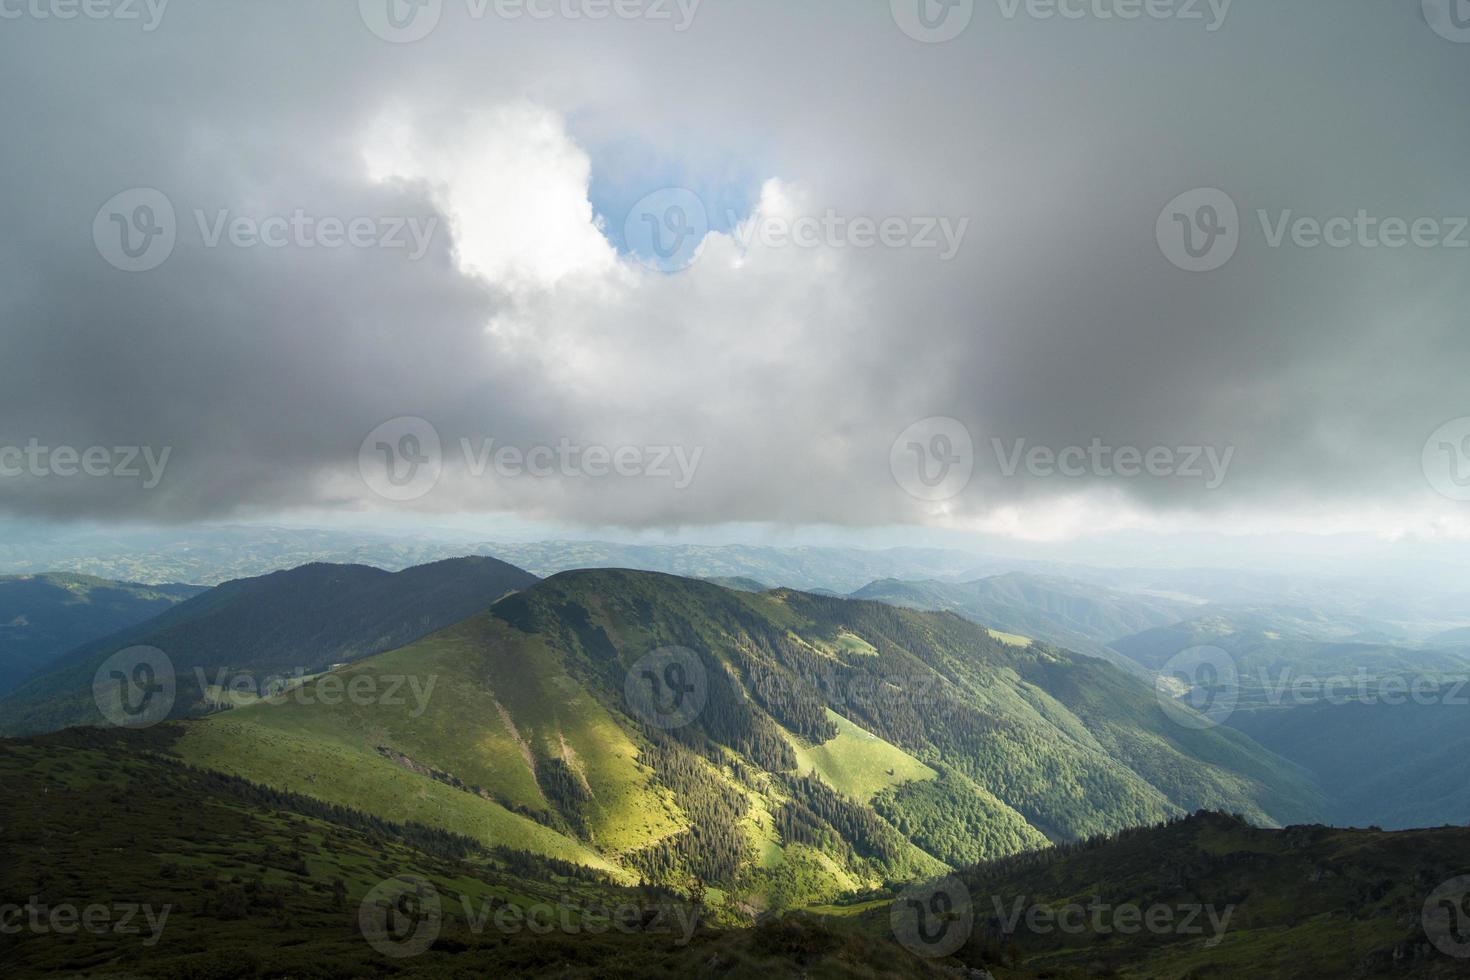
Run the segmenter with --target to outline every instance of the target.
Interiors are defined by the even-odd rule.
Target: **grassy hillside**
[[[421,641],[334,672],[346,689],[371,678],[375,691],[386,692],[391,678],[404,677],[402,704],[383,703],[380,698],[323,703],[315,682],[296,697],[240,708],[189,726],[178,751],[195,764],[228,769],[253,780],[284,786],[397,819],[421,820],[496,843],[609,866],[592,845],[614,854],[681,829],[670,806],[637,762],[638,749],[598,702],[576,687],[544,646],[485,613]],[[541,788],[556,781],[547,765],[560,759],[592,792],[575,810]],[[430,696],[415,701],[414,688]]]
[[[168,978],[175,980],[251,980],[270,977],[349,978],[375,976],[414,978],[553,975],[570,978],[687,978],[718,964],[720,975],[741,979],[774,976],[936,978],[948,975],[890,940],[804,922],[732,930],[676,892],[619,886],[601,875],[411,824],[396,824],[185,766],[168,757],[173,730],[167,727],[149,732],[69,733],[26,742],[0,742],[0,807],[7,858],[0,862],[0,896],[23,907],[0,933],[0,961],[7,977]],[[61,930],[28,928],[25,907],[33,898],[44,926],[54,912],[93,925]]]
[[[955,906],[974,913],[954,928],[955,959],[972,966],[1053,978],[1114,977],[1145,978],[1248,977],[1264,980],[1312,978],[1463,977],[1466,969],[1459,930],[1442,931],[1424,915],[1426,903],[1438,914],[1445,911],[1432,896],[1463,897],[1464,888],[1440,889],[1470,871],[1470,829],[1448,828],[1394,834],[1307,826],[1265,831],[1223,814],[1203,813],[1162,826],[1132,830],[1114,837],[980,865],[936,885]],[[892,929],[890,903],[879,902],[854,917],[874,936]],[[1451,952],[1441,951],[1432,940],[1448,940]],[[927,898],[933,889],[910,890]]]
[[[1232,731],[1189,731],[1166,721],[1150,688],[1102,662],[1035,644],[1019,645],[960,618],[781,590],[757,594],[653,573],[590,571],[563,574],[499,601],[486,612],[401,648],[332,670],[282,697],[251,703],[186,726],[176,750],[185,760],[401,822],[411,821],[596,867],[625,880],[684,881],[693,875],[715,887],[715,905],[748,911],[828,900],[842,893],[1154,820],[1202,806],[1227,806],[1265,822],[1294,820],[1317,806],[1316,792],[1300,771]],[[686,686],[694,710],[668,719],[650,714],[637,693],[665,680]],[[648,661],[651,651],[685,650],[678,664]],[[398,700],[381,697],[397,681]]]
[[[174,753],[189,731],[214,724],[193,722],[137,731],[74,730],[37,739],[0,741],[0,916],[0,961],[7,977],[226,980],[553,976],[569,978],[984,978],[1023,980],[1090,978],[1446,978],[1464,976],[1464,934],[1454,927],[1455,882],[1470,871],[1470,830],[1459,828],[1393,833],[1302,826],[1266,831],[1224,814],[1209,814],[969,866],[942,879],[893,886],[752,922],[710,890],[624,885],[606,874],[412,822],[400,822],[184,764]],[[928,800],[976,793],[950,769],[879,796],[915,791]],[[791,847],[788,863],[809,870],[826,858],[820,849]]]
[[[8,691],[77,646],[145,621],[204,591],[202,587],[182,585],[141,585],[67,573],[42,574],[0,577],[0,695]]]
[[[910,782],[935,778],[935,771],[887,742],[864,730],[829,708],[826,715],[837,731],[836,736],[820,744],[812,744],[800,739],[792,739],[799,772],[816,772],[837,791],[862,802],[868,802],[881,791]]]
[[[58,658],[50,671],[29,681],[0,701],[0,733],[23,734],[54,730],[70,725],[102,723],[91,689],[98,666],[117,651],[141,645],[158,649],[171,660],[178,687],[170,716],[179,717],[208,710],[204,689],[217,680],[236,681],[258,695],[272,677],[316,674],[329,666],[392,649],[468,617],[506,593],[534,583],[532,575],[492,558],[454,559],[393,574],[364,566],[310,565],[257,578],[225,583],[174,607],[156,618],[81,646]]]

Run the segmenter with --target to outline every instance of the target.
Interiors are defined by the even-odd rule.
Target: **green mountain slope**
[[[1301,826],[1266,831],[1216,812],[966,867],[942,879],[889,886],[845,901],[751,921],[714,891],[624,885],[602,873],[419,824],[386,821],[372,814],[187,765],[175,755],[180,737],[214,722],[189,722],[139,731],[79,729],[29,740],[0,740],[0,959],[7,977],[177,980],[282,978],[549,976],[572,978],[970,978],[974,980],[1080,980],[1084,978],[1448,978],[1465,976],[1470,829],[1458,828],[1392,833]],[[904,786],[938,788],[942,775]]]
[[[70,573],[42,574],[0,577],[0,694],[7,692],[30,676],[49,666],[57,658],[83,643],[105,636],[154,617],[178,603],[205,591],[202,587],[182,585],[144,585],[113,581]]]
[[[826,722],[816,712],[831,709],[914,756],[959,767],[1019,811],[1036,815],[1036,825],[1066,839],[1129,823],[1128,807],[1194,808],[1200,797],[1222,792],[1268,821],[1273,807],[1287,820],[1310,811],[1315,795],[1298,774],[1244,739],[1225,734],[1180,732],[1158,709],[1152,690],[1098,661],[1035,644],[1018,648],[956,616],[922,613],[782,591],[755,596],[724,592],[665,576],[589,571],[556,577],[499,605],[495,613],[525,628],[550,633],[602,673],[625,666],[632,653],[674,643],[705,644],[771,719],[791,729],[818,731]],[[1135,773],[1108,757],[1122,731],[1134,732],[1169,759],[1141,760]],[[1251,758],[1250,779],[1269,779],[1244,796],[1224,784],[1215,766],[1226,759]],[[1049,802],[1069,793],[1068,776],[1100,792],[1079,794],[1087,803],[1052,806]],[[849,635],[864,640],[861,652],[842,648]],[[1035,761],[1047,747],[1044,777]],[[700,718],[708,737],[713,719]]]
[[[957,913],[927,934],[937,944],[948,940],[959,963],[993,969],[995,976],[1176,978],[1245,977],[1278,980],[1401,977],[1465,977],[1470,944],[1464,931],[1470,859],[1470,831],[1462,827],[1395,833],[1336,830],[1319,825],[1263,830],[1221,813],[1202,813],[1161,826],[1131,830],[1115,837],[975,866],[935,885],[915,887],[899,898],[900,905],[916,895],[927,904],[939,892]],[[874,936],[888,933],[894,920],[890,900],[853,909],[856,923]]]
[[[420,825],[398,824],[182,765],[168,755],[175,730],[168,726],[145,733],[76,731],[24,742],[0,742],[0,835],[7,855],[0,863],[0,962],[7,977],[168,978],[175,980],[280,978],[554,976],[570,978],[684,978],[711,970],[732,979],[783,976],[941,978],[950,975],[884,937],[868,938],[843,929],[772,922],[757,929],[730,929],[714,914],[667,890],[623,887],[595,872],[499,848]],[[29,927],[32,905],[43,928]]]
[[[271,677],[311,675],[330,666],[389,650],[461,620],[509,592],[534,583],[533,575],[491,558],[453,559],[392,574],[364,566],[314,565],[223,584],[174,607],[148,621],[78,647],[54,661],[51,670],[27,682],[0,701],[0,733],[25,734],[102,721],[91,691],[95,674],[102,662],[118,651],[140,645],[157,648],[172,661],[178,688],[171,714],[175,718],[207,709],[206,689],[221,679],[258,694]]]
[[[177,750],[186,760],[402,822],[411,821],[603,868],[628,880],[683,881],[692,875],[718,886],[723,900],[753,909],[801,904],[974,860],[1011,854],[1209,806],[1230,807],[1267,823],[1300,819],[1320,803],[1315,788],[1299,770],[1233,731],[1191,731],[1168,722],[1147,685],[1102,662],[1035,644],[1018,647],[961,618],[784,591],[755,594],[649,572],[589,571],[562,574],[497,602],[490,610],[402,648],[337,669],[286,695],[187,724]],[[652,712],[639,691],[659,681],[684,688],[695,711]],[[652,652],[676,646],[683,660],[647,660]],[[397,682],[398,704],[378,697]],[[659,706],[678,708],[665,689]]]

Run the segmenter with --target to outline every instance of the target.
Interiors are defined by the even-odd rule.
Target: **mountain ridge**
[[[759,908],[797,905],[973,859],[1013,853],[1213,805],[1233,805],[1269,824],[1313,813],[1318,793],[1300,770],[1233,731],[1193,732],[1169,722],[1148,687],[1106,663],[1039,644],[1020,647],[955,614],[922,612],[783,589],[753,594],[681,577],[627,570],[583,570],[554,575],[424,639],[332,671],[338,686],[382,690],[388,677],[435,679],[426,705],[320,704],[310,679],[297,699],[251,704],[187,725],[178,751],[192,763],[376,812],[385,819],[437,824],[454,832],[517,840],[527,849],[666,882],[693,873]],[[676,726],[661,723],[629,699],[649,675],[699,686],[702,709]]]
[[[204,591],[203,587],[178,584],[151,585],[112,580],[71,572],[47,572],[0,577],[0,695],[56,663],[57,659],[79,645],[146,620]]]
[[[271,674],[303,674],[393,648],[464,618],[506,593],[536,582],[535,576],[494,558],[475,557],[447,560],[392,573],[370,566],[315,563],[254,578],[231,580],[181,603],[148,621],[84,644],[55,659],[51,669],[0,699],[0,733],[21,734],[101,721],[92,699],[93,672],[112,654],[133,647],[153,647],[169,659],[180,686],[172,716],[198,711],[205,692],[198,674],[252,677],[257,686]]]

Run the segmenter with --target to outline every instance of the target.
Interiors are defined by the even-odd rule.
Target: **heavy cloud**
[[[22,474],[0,478],[0,506],[19,516],[183,521],[302,508],[513,512],[526,517],[638,526],[757,521],[862,525],[919,522],[1035,534],[1155,521],[1365,520],[1386,530],[1463,528],[1463,504],[1436,493],[1422,470],[1424,441],[1446,420],[1468,415],[1467,248],[1271,245],[1281,216],[1447,219],[1470,214],[1464,105],[1470,49],[1434,31],[1415,1],[1327,0],[1232,6],[1225,22],[1098,16],[1128,3],[1064,4],[1082,17],[1037,17],[1007,3],[981,2],[960,38],[928,45],[903,34],[885,3],[703,1],[683,31],[677,4],[670,19],[475,18],[465,0],[446,0],[438,28],[413,44],[384,42],[353,3],[169,4],[158,22],[46,16],[46,0],[12,0],[0,28],[6,186],[0,193],[0,446],[171,447],[163,481]],[[477,447],[677,447],[700,456],[688,487],[658,476],[473,475],[460,440]],[[991,440],[1032,446],[1232,449],[1225,480],[1036,472],[1003,473]],[[670,184],[697,188],[716,226],[687,270],[652,270],[620,245],[632,203]],[[1199,186],[1224,190],[1239,208],[1240,247],[1222,269],[1186,273],[1160,251],[1155,222],[1170,199]],[[132,188],[157,188],[176,209],[177,241],[166,262],[149,272],[121,272],[98,254],[92,226],[104,202]],[[364,438],[386,420],[409,416],[432,421],[446,458],[435,489],[401,503],[376,494],[358,467]],[[975,441],[974,475],[960,494],[937,502],[906,492],[889,467],[895,438],[932,415],[961,420]],[[322,245],[276,223],[285,247],[231,244],[226,219],[297,215],[433,228],[426,250]],[[958,250],[861,245],[830,230],[812,247],[772,239],[770,228],[826,216],[968,223]]]

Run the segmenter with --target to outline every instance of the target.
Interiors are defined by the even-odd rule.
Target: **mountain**
[[[1470,685],[1456,681],[1441,688],[1424,688],[1416,695],[1375,697],[1371,699],[1296,705],[1284,710],[1236,713],[1229,723],[1264,745],[1314,773],[1330,797],[1324,818],[1337,825],[1374,826],[1396,829],[1465,823],[1470,812]]]
[[[240,696],[258,695],[273,682],[296,683],[337,663],[349,662],[403,645],[467,617],[507,593],[536,582],[532,574],[491,558],[454,559],[393,573],[370,567],[316,564],[255,578],[229,582],[182,602],[153,619],[80,646],[54,660],[52,668],[0,699],[0,732],[27,733],[101,721],[92,686],[100,666],[115,653],[138,646],[155,648],[169,658],[178,689],[169,715],[176,717],[216,707],[226,692],[209,689],[219,680]]]
[[[28,740],[0,740],[0,813],[7,846],[0,873],[7,927],[0,935],[6,975],[30,978],[338,978],[390,976],[418,980],[455,976],[614,978],[679,977],[972,980],[1219,977],[1429,980],[1464,976],[1466,870],[1470,868],[1470,830],[1455,828],[1394,833],[1299,826],[1270,831],[1215,812],[965,867],[940,879],[890,885],[834,903],[752,918],[713,888],[634,886],[605,873],[417,823],[401,823],[181,762],[174,747],[195,722],[140,731],[79,729]]]
[[[922,602],[925,608],[948,609],[999,629],[1040,636],[1043,631],[1057,635],[1104,642],[1178,621],[1191,606],[1180,601],[1113,591],[1067,579],[1012,572],[967,583],[875,581],[851,597],[905,604]]]
[[[1394,565],[1353,568],[1351,574],[1324,572],[1333,562],[1315,557],[1294,574],[1261,568],[1241,554],[1241,568],[1195,568],[1179,563],[1186,555],[1154,552],[1146,541],[1139,541],[1138,555],[1155,561],[1154,567],[1126,567],[1098,552],[1097,564],[1023,557],[994,541],[985,553],[937,548],[778,547],[755,545],[642,544],[580,540],[483,539],[456,529],[426,527],[400,532],[268,526],[183,526],[168,528],[46,528],[43,534],[21,522],[0,520],[0,573],[73,572],[132,582],[187,582],[212,585],[312,563],[364,564],[392,571],[463,555],[494,556],[544,577],[576,568],[617,567],[658,571],[690,577],[747,577],[772,585],[847,595],[876,580],[966,582],[1017,571],[1079,583],[1111,593],[1166,599],[1197,607],[1289,606],[1313,611],[1326,625],[1343,624],[1327,640],[1374,632],[1421,642],[1433,634],[1466,626],[1470,601],[1459,566],[1435,566],[1433,580]]]
[[[1257,978],[1261,980],[1343,980],[1347,978],[1448,978],[1465,976],[1470,943],[1466,933],[1470,830],[1458,827],[1395,833],[1341,830],[1315,825],[1263,830],[1224,813],[1201,813],[1160,826],[1134,829],[1107,838],[984,864],[851,910],[867,935],[888,935],[914,901],[951,913],[917,934],[935,954],[949,951],[965,967],[990,969],[996,977]]]
[[[1427,642],[1431,644],[1462,646],[1470,646],[1470,626],[1446,631],[1436,634],[1428,638]]]
[[[6,692],[74,647],[144,621],[205,590],[201,587],[182,585],[146,585],[112,581],[70,573],[49,573],[0,577],[0,695]]]
[[[1229,658],[1207,669],[1200,665],[1190,703],[1198,705],[1210,699],[1222,709],[1216,718],[1311,773],[1328,798],[1323,817],[1334,824],[1407,828],[1463,821],[1470,810],[1470,795],[1463,791],[1470,773],[1464,762],[1470,741],[1470,650],[1441,643],[1414,644],[1401,639],[1365,636],[1342,640],[1316,640],[1324,631],[1310,611],[1290,607],[1214,610],[1198,618],[1115,641],[1114,648],[1152,670],[1162,669],[1175,654],[1196,647],[1211,647]],[[1234,669],[1234,679],[1219,676],[1222,664]],[[1191,679],[1179,678],[1180,691]]]
[[[846,593],[880,577],[949,578],[969,572],[984,561],[967,552],[933,548],[770,547],[757,545],[637,544],[588,540],[518,541],[480,540],[452,530],[416,529],[412,534],[261,526],[186,527],[164,530],[92,530],[34,536],[23,526],[0,521],[0,571],[60,570],[144,582],[185,581],[212,585],[312,563],[364,564],[393,571],[464,555],[493,556],[542,576],[579,568],[616,567],[665,572],[693,578],[744,577],[783,586]]]
[[[683,577],[711,579],[745,579],[808,591],[827,590],[845,594],[879,577],[947,577],[963,573],[974,565],[976,556],[952,550],[913,548],[874,550],[821,547],[773,547],[738,545],[634,545],[603,542],[555,541],[526,544],[500,543],[488,546],[497,555],[547,577],[566,570],[593,568],[617,568],[661,572]]]
[[[1133,667],[1106,645],[1112,641],[1147,630],[1176,623],[1191,606],[1176,600],[1118,592],[1067,579],[1014,573],[961,583],[934,581],[908,582],[890,579],[873,582],[852,594],[852,598],[879,601],[908,608],[952,611],[969,619],[1009,633],[1032,637],[1105,659],[1128,668]]]
[[[1155,670],[1182,649],[1199,645],[1218,645],[1260,664],[1322,658],[1325,651],[1358,652],[1400,650],[1410,657],[1429,648],[1369,619],[1335,617],[1314,608],[1287,606],[1210,606],[1200,607],[1183,619],[1116,638],[1109,644],[1116,650]]]
[[[1146,631],[1112,642],[1112,648],[1152,671],[1161,670],[1176,654],[1201,646],[1223,651],[1234,665],[1237,687],[1235,716],[1254,711],[1273,711],[1291,707],[1303,700],[1295,692],[1303,689],[1316,699],[1330,686],[1341,696],[1372,688],[1388,677],[1405,682],[1450,680],[1470,675],[1470,652],[1397,642],[1330,640],[1314,639],[1315,631],[1298,617],[1247,611],[1219,611],[1187,621]]]
[[[7,896],[0,950],[7,976],[242,980],[261,978],[448,977],[678,978],[716,973],[730,978],[953,978],[944,966],[922,960],[889,937],[870,938],[836,926],[775,920],[743,929],[684,893],[621,884],[598,872],[414,824],[403,825],[178,763],[165,753],[177,731],[167,726],[147,732],[77,730],[30,741],[0,741],[0,806],[7,838],[35,844],[8,852],[0,867],[0,895]],[[41,928],[24,928],[33,913]]]
[[[289,693],[186,724],[173,751],[187,762],[403,823],[418,823],[600,869],[620,880],[685,881],[691,874],[717,887],[730,903],[754,909],[796,906],[850,891],[1210,807],[1234,809],[1268,824],[1301,820],[1319,807],[1319,793],[1302,771],[1231,730],[1193,730],[1168,721],[1149,686],[1105,663],[1040,644],[1019,645],[957,616],[779,590],[756,594],[654,573],[608,570],[564,573],[500,600],[478,615],[406,646],[341,667]]]

